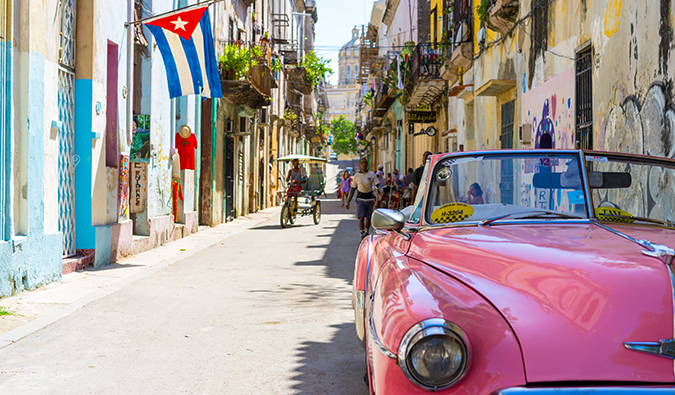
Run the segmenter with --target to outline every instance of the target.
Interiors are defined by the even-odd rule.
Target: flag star
[[[170,23],[173,23],[175,25],[174,30],[176,30],[181,29],[185,31],[186,30],[184,26],[189,23],[186,21],[182,21],[179,16],[177,20]]]

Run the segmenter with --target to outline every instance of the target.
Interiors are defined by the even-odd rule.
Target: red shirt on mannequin
[[[180,157],[180,169],[183,170],[188,169],[195,170],[195,150],[197,147],[197,140],[195,134],[191,133],[189,137],[183,138],[178,132],[175,138],[175,142],[176,148]]]

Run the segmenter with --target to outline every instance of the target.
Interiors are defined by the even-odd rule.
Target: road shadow
[[[290,378],[295,382],[292,388],[299,394],[313,395],[328,394],[344,394],[363,395],[368,394],[368,389],[363,379],[363,374],[365,367],[365,359],[364,352],[355,336],[353,324],[331,325],[336,332],[329,342],[305,341],[296,351],[300,366],[295,370],[296,374]],[[354,358],[355,354],[361,358]]]

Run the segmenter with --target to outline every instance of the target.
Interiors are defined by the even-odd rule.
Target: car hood
[[[614,381],[673,382],[673,360],[626,349],[623,342],[655,341],[673,338],[673,292],[668,268],[659,260],[641,254],[642,247],[594,224],[543,224],[539,225],[506,225],[441,228],[420,232],[415,235],[408,254],[412,258],[424,261],[469,286],[493,304],[511,325],[520,343],[528,382],[583,381]],[[662,244],[669,239],[675,248],[675,231],[654,230],[660,237],[652,242]],[[640,227],[641,238],[649,240],[650,232]],[[630,235],[632,227],[623,226],[621,231]]]

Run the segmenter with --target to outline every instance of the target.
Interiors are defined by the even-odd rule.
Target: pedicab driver
[[[302,189],[302,184],[306,182],[306,174],[304,168],[299,166],[299,160],[295,158],[292,162],[293,168],[289,170],[289,172],[286,181],[290,183],[287,190],[287,194],[289,194],[293,197],[294,201],[293,200],[292,211],[297,207],[298,194],[299,195]]]
[[[368,162],[366,158],[362,158],[359,163],[360,169],[359,173],[354,174],[348,200],[346,206],[347,211],[356,189],[357,218],[359,219],[359,226],[362,239],[368,236],[370,227],[371,217],[376,198],[373,192],[375,188],[382,194],[382,186],[379,182],[378,178],[374,172],[368,170]]]

